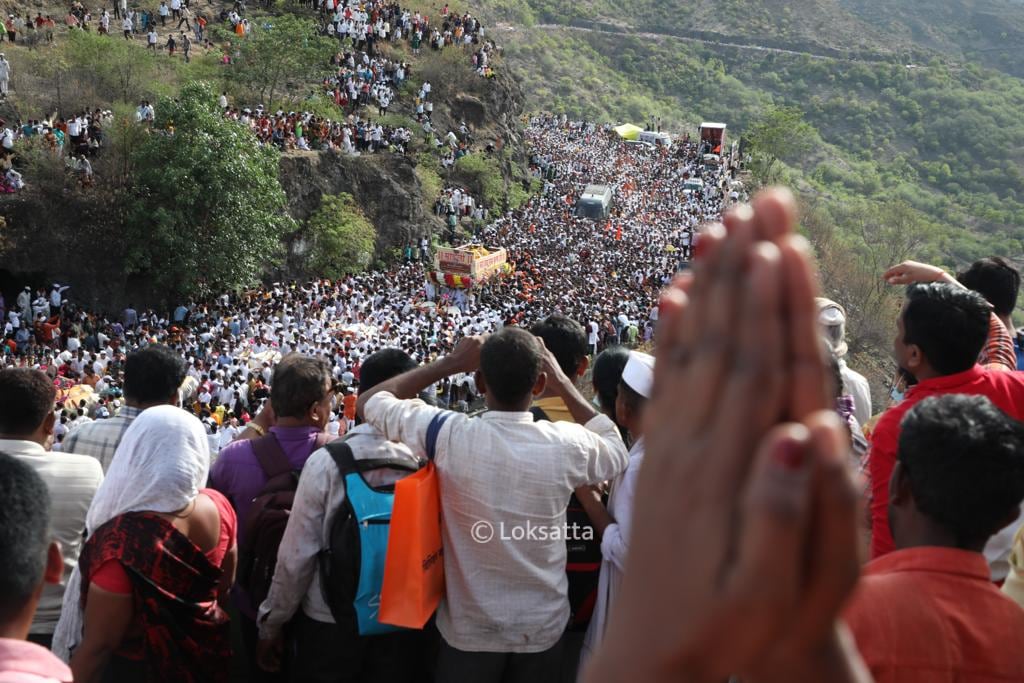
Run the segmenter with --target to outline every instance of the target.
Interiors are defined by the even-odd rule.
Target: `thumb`
[[[810,451],[810,431],[801,424],[791,423],[777,426],[763,438],[757,452],[741,503],[740,524],[736,541],[735,569],[728,578],[727,592],[749,626],[738,645],[741,652],[755,652],[778,635],[778,628],[797,605],[803,568],[811,495],[811,477],[813,461]]]

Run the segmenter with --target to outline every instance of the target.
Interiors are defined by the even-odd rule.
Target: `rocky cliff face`
[[[442,228],[444,223],[434,216],[431,209],[436,197],[428,196],[415,171],[417,159],[390,154],[373,154],[353,156],[335,152],[292,152],[281,157],[280,182],[289,199],[288,211],[301,226],[319,208],[323,196],[343,192],[351,194],[378,230],[377,256],[385,259],[390,251]],[[436,101],[433,123],[439,138],[449,130],[457,130],[464,120],[473,132],[476,152],[491,144],[510,153],[501,157],[503,175],[507,184],[516,182],[517,166],[523,166],[526,158],[521,129],[524,95],[518,82],[506,72],[489,81],[473,74],[459,74],[460,78],[441,81],[433,90]],[[291,275],[301,272],[302,256],[307,242],[302,228],[288,240],[287,267]],[[466,185],[466,179],[453,175],[443,180]],[[470,187],[470,191],[478,193],[480,188]]]
[[[281,156],[280,182],[287,196],[289,212],[301,226],[319,207],[323,196],[345,192],[351,194],[377,229],[378,238],[377,251],[379,256],[386,255],[391,248],[402,246],[427,234],[442,224],[429,209],[435,198],[425,196],[423,187],[415,172],[415,161],[411,158],[390,154],[375,154],[354,156],[333,152],[295,152]],[[291,257],[301,253],[304,233],[301,228],[289,241]]]

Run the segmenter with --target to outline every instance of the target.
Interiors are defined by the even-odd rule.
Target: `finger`
[[[722,256],[723,248],[726,237],[724,227],[719,224],[710,224],[705,227],[703,240],[707,246],[691,272],[689,283],[684,291],[685,298],[675,298],[680,315],[671,318],[672,331],[663,330],[663,334],[668,335],[671,339],[671,343],[662,343],[659,350],[668,363],[663,364],[656,375],[663,375],[660,379],[656,376],[656,382],[662,386],[684,387],[685,375],[681,374],[688,368],[694,349],[694,344],[701,327],[697,318],[702,307],[706,306],[707,293]],[[685,309],[685,315],[681,314]]]
[[[659,301],[659,318],[656,329],[655,338],[656,345],[655,349],[656,365],[660,370],[655,375],[653,391],[655,396],[662,386],[675,387],[679,378],[676,373],[681,369],[681,364],[675,362],[669,355],[681,352],[680,345],[681,340],[680,326],[687,309],[689,300],[687,293],[694,282],[691,274],[679,275],[662,295]],[[663,373],[659,368],[665,368]]]
[[[693,310],[692,319],[696,328],[692,344],[684,339],[690,357],[684,382],[689,392],[691,409],[685,413],[691,424],[703,425],[718,407],[717,400],[722,388],[722,376],[732,359],[738,312],[745,295],[744,270],[753,242],[753,228],[750,220],[737,220],[722,246],[719,257],[712,262],[704,275],[704,291],[697,292],[702,275],[698,272],[691,299]]]
[[[781,305],[783,280],[781,251],[772,242],[762,242],[752,249],[750,271],[747,278],[745,301],[739,314],[734,335],[737,339],[731,368],[727,369],[722,379],[725,386],[720,405],[714,411],[717,456],[706,468],[709,485],[726,497],[741,487],[757,444],[768,430],[780,421],[786,404],[784,393],[784,335]]]
[[[798,422],[811,413],[828,407],[827,376],[825,360],[822,353],[815,298],[818,291],[816,274],[812,265],[807,241],[799,236],[788,236],[780,241],[785,275],[784,303],[787,346],[786,361],[788,366],[789,386],[787,392],[790,400],[787,418]]]
[[[752,208],[749,204],[741,204],[732,209],[728,210],[723,217],[722,223],[726,230],[727,234],[730,234],[741,228],[742,224],[752,224],[754,217],[754,212]]]
[[[757,240],[775,241],[794,231],[797,221],[797,214],[796,203],[791,191],[783,187],[775,187],[758,194],[753,200],[755,236]]]
[[[844,426],[834,411],[821,411],[808,417],[805,423],[810,433],[810,454],[813,461],[812,502],[812,524],[809,535],[807,574],[807,583],[790,632],[796,647],[814,642],[837,618],[843,604],[855,586],[859,571],[857,518],[858,498],[851,476],[849,459],[850,443]]]
[[[777,638],[798,603],[803,577],[811,496],[811,477],[813,461],[809,452],[810,433],[803,424],[789,423],[775,428],[762,439],[741,499],[741,518],[738,523],[734,557],[726,560],[733,568],[727,573],[723,592],[725,609],[743,615],[744,630],[730,634],[730,644],[740,656],[759,654],[767,644]]]
[[[694,264],[692,274],[693,281],[687,294],[690,301],[703,301],[710,284],[710,276],[715,272],[721,259],[726,237],[724,226],[714,223],[706,226],[701,238],[704,245],[701,256]],[[700,309],[694,306],[691,314],[681,318],[678,329],[678,344],[688,351],[692,349],[699,329],[698,321],[694,317]]]

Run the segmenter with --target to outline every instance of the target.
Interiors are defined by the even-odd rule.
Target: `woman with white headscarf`
[[[217,602],[226,596],[234,577],[236,520],[229,502],[216,491],[201,489],[208,477],[209,450],[204,429],[197,418],[171,405],[148,408],[133,421],[117,449],[103,485],[98,490],[86,518],[88,537],[66,591],[62,614],[54,639],[54,652],[69,662],[77,683],[113,681],[227,681],[231,656],[228,618]]]

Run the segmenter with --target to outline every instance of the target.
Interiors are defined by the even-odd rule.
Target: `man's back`
[[[53,538],[60,543],[64,562],[64,576],[61,584],[45,585],[30,632],[34,634],[51,634],[56,626],[62,607],[64,587],[77,562],[85,529],[85,519],[95,493],[103,479],[102,467],[94,458],[69,453],[49,452],[29,441],[0,440],[0,451],[8,453],[32,466],[44,481],[51,495],[52,504],[51,521]]]
[[[571,423],[535,422],[532,413],[491,411],[472,419],[460,414],[450,414],[437,439],[435,461],[440,479],[447,596],[438,610],[438,626],[447,643],[460,650],[490,652],[539,652],[551,648],[562,634],[569,617],[567,594],[565,533],[565,509],[572,491],[580,485],[612,479],[626,467],[628,457],[614,424],[603,414],[592,419],[585,428]],[[367,402],[366,417],[390,438],[415,439],[423,449],[428,423],[441,412],[417,401],[399,401],[389,394],[376,394]]]
[[[1006,414],[1018,420],[1024,417],[1024,374],[986,370],[977,365],[968,371],[922,381],[909,389],[904,400],[884,413],[872,432],[868,464],[872,497],[870,506],[872,523],[871,557],[876,558],[893,550],[894,546],[888,523],[888,494],[889,482],[895,463],[901,420],[913,406],[929,397],[950,394],[982,395],[987,397]]]
[[[845,618],[877,683],[989,683],[1024,680],[1024,610],[1003,595],[990,583],[987,563],[982,554],[949,548],[919,547],[896,551],[867,565],[865,575],[846,611]]]
[[[268,480],[256,458],[252,440],[234,441],[222,450],[210,471],[210,486],[224,494],[232,504],[238,515],[239,542],[243,540],[251,503],[260,493]],[[282,451],[297,472],[301,470],[309,456],[322,443],[317,440],[322,431],[315,428],[303,426],[285,428],[273,427],[270,431],[277,439]]]
[[[538,651],[550,648],[565,628],[569,615],[565,536],[566,507],[573,490],[582,484],[613,477],[623,467],[607,462],[598,474],[588,468],[583,450],[573,444],[586,430],[570,423],[536,422],[530,413],[489,412],[475,420],[464,419],[439,440],[436,460],[441,484],[447,594],[449,598],[438,613],[446,628],[442,631],[451,645],[466,650]],[[618,437],[609,420],[609,438]],[[481,638],[481,634],[497,631],[493,636]]]

